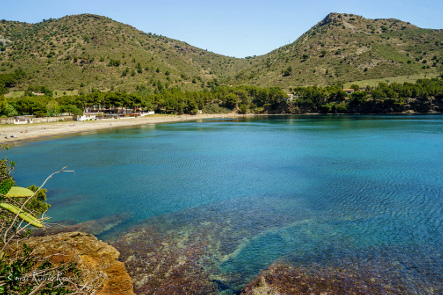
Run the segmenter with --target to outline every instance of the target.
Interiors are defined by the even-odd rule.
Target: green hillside
[[[51,19],[35,24],[30,24],[4,20],[0,22],[0,74],[11,74],[20,68],[27,75],[11,88],[16,91],[25,90],[30,86],[44,86],[54,91],[58,91],[57,95],[85,93],[95,89],[103,92],[111,90],[132,92],[143,88],[148,94],[160,89],[178,86],[183,90],[198,91],[218,85],[228,85],[279,86],[287,90],[298,86],[323,85],[380,79],[398,78],[411,76],[432,77],[443,72],[443,30],[422,29],[396,19],[383,19],[373,20],[350,14],[331,13],[293,43],[279,48],[265,55],[241,59],[215,54],[180,41],[150,33],[142,32],[132,27],[101,16],[88,14],[68,16],[58,19]]]
[[[250,67],[238,73],[230,79],[230,83],[267,86],[276,85],[286,88],[310,85],[329,85],[339,82],[343,83],[364,80],[413,75],[434,76],[438,73],[443,72],[443,30],[422,29],[410,24],[394,19],[366,19],[360,16],[349,14],[332,13],[304,34],[293,43],[277,49],[265,55],[249,59]]]
[[[143,85],[148,88],[156,88],[159,82],[165,86],[178,86],[185,89],[198,90],[223,71],[234,72],[240,70],[244,61],[216,54],[191,46],[186,43],[150,33],[144,33],[128,25],[122,24],[105,17],[88,14],[62,17],[61,19],[50,19],[37,24],[33,24],[5,21],[0,22],[0,41],[3,45],[0,52],[0,73],[8,73],[20,68],[28,74],[28,79],[18,87],[23,89],[31,85],[43,85],[54,90],[81,90],[88,91],[92,88],[101,90],[132,91],[138,86]]]

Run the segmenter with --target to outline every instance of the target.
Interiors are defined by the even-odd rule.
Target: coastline
[[[137,126],[149,124],[156,124],[180,122],[208,119],[236,118],[266,115],[287,115],[308,116],[329,115],[333,116],[335,114],[308,113],[296,114],[242,114],[230,113],[228,114],[212,114],[190,115],[161,115],[159,114],[135,118],[115,119],[105,119],[90,121],[67,121],[44,123],[22,124],[18,125],[12,124],[0,124],[0,144],[13,144],[21,141],[34,140],[41,140],[53,137],[91,131],[111,129],[115,128]],[[389,113],[388,115],[424,115],[428,114],[433,115],[440,113],[406,113]],[[387,115],[374,113],[362,114],[358,113],[350,114],[337,114],[339,115]]]
[[[135,118],[121,119],[105,119],[101,120],[80,122],[78,121],[70,121],[47,123],[41,123],[17,125],[0,125],[0,144],[6,144],[29,140],[38,140],[63,135],[75,134],[75,133],[109,129],[123,127],[137,126],[141,125],[179,122],[192,121],[204,119],[223,118],[233,118],[244,117],[240,114],[205,114],[203,115],[155,115]]]

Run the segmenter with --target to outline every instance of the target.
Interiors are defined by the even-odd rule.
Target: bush
[[[248,110],[247,105],[243,103],[239,105],[239,112],[242,114],[246,114]]]
[[[6,178],[0,185],[0,194],[2,195],[6,195],[11,188],[13,186],[14,182],[12,178]]]
[[[209,114],[228,113],[232,111],[228,109],[221,106],[217,104],[208,104],[210,105],[205,105],[205,107],[203,109],[203,113],[208,114]]]
[[[50,261],[50,257],[38,257],[33,254],[33,250],[27,246],[24,239],[30,236],[29,224],[21,220],[25,212],[30,212],[27,214],[40,214],[45,212],[49,208],[48,204],[44,202],[46,199],[45,190],[34,186],[28,188],[36,193],[26,198],[17,198],[7,197],[6,195],[14,183],[11,174],[12,168],[16,164],[10,164],[6,158],[1,160],[0,173],[2,177],[2,181],[0,185],[0,199],[1,203],[0,216],[0,294],[67,294],[76,292],[82,290],[81,294],[90,294],[93,292],[92,287],[83,284],[80,270],[72,263],[66,263],[62,262],[55,264]],[[5,209],[10,207],[17,206],[16,208],[21,208],[15,214]],[[65,172],[63,167],[63,169],[50,175],[42,185],[56,173]]]

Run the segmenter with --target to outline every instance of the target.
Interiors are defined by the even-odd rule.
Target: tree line
[[[112,112],[116,112],[130,109],[135,110],[149,111],[153,110],[158,113],[177,114],[194,114],[205,109],[209,112],[229,112],[236,111],[245,113],[249,111],[264,112],[275,107],[288,96],[280,87],[272,87],[264,88],[249,86],[230,87],[226,86],[214,86],[210,90],[195,92],[183,91],[176,87],[164,89],[152,94],[143,87],[138,87],[136,92],[132,93],[118,92],[103,92],[97,91],[88,94],[54,97],[51,91],[45,87],[29,87],[24,96],[19,98],[6,98],[0,95],[0,115],[8,117],[23,115],[34,115],[38,117],[57,116],[64,113],[79,115],[91,108]],[[32,94],[39,91],[39,95]]]
[[[294,96],[293,105],[297,108],[296,112],[306,113],[307,112],[330,113],[375,113],[398,112],[409,110],[420,112],[427,112],[432,110],[436,106],[438,111],[443,111],[443,74],[440,78],[426,79],[420,79],[413,83],[382,83],[375,87],[367,86],[363,88],[356,84],[350,86],[354,90],[352,94],[345,93],[341,84],[323,87],[310,86],[306,87],[298,87],[293,90]]]
[[[167,114],[194,114],[201,110],[206,113],[223,112],[254,113],[307,113],[311,112],[326,113],[372,113],[406,111],[408,107],[416,111],[423,112],[430,111],[435,104],[440,112],[443,108],[443,76],[438,78],[417,80],[416,83],[381,83],[375,87],[369,86],[362,88],[355,84],[351,86],[355,91],[350,95],[343,90],[343,86],[339,84],[322,87],[314,86],[290,88],[291,98],[280,87],[237,86],[233,87],[212,85],[210,89],[196,92],[184,91],[177,87],[167,88],[151,93],[145,86],[138,86],[135,93],[116,92],[112,91],[106,92],[95,91],[88,94],[54,97],[52,91],[43,86],[37,87],[29,87],[24,96],[19,98],[6,98],[0,95],[0,115],[9,117],[20,115],[34,115],[39,117],[56,116],[65,113],[79,115],[91,108],[112,112],[121,112],[129,110],[138,111],[154,111]],[[33,95],[38,92],[42,95]]]

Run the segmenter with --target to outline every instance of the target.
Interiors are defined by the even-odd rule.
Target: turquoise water
[[[302,265],[317,263],[361,264],[370,257],[378,263],[381,257],[401,265],[399,275],[411,290],[421,290],[419,286],[443,282],[443,117],[439,115],[416,116],[275,116],[229,120],[213,120],[153,125],[80,134],[48,140],[22,143],[13,146],[6,153],[7,158],[16,162],[15,180],[22,186],[42,183],[47,176],[65,166],[75,171],[75,175],[68,173],[55,175],[47,185],[49,203],[53,205],[48,214],[53,222],[82,222],[128,212],[131,217],[119,226],[103,234],[103,238],[116,239],[133,225],[152,222],[165,224],[165,231],[171,231],[188,224],[196,228],[205,221],[230,227],[230,233],[219,237],[218,263],[215,268],[222,274],[242,273],[239,283],[246,281],[278,259],[283,259]],[[242,234],[237,237],[233,223]]]

